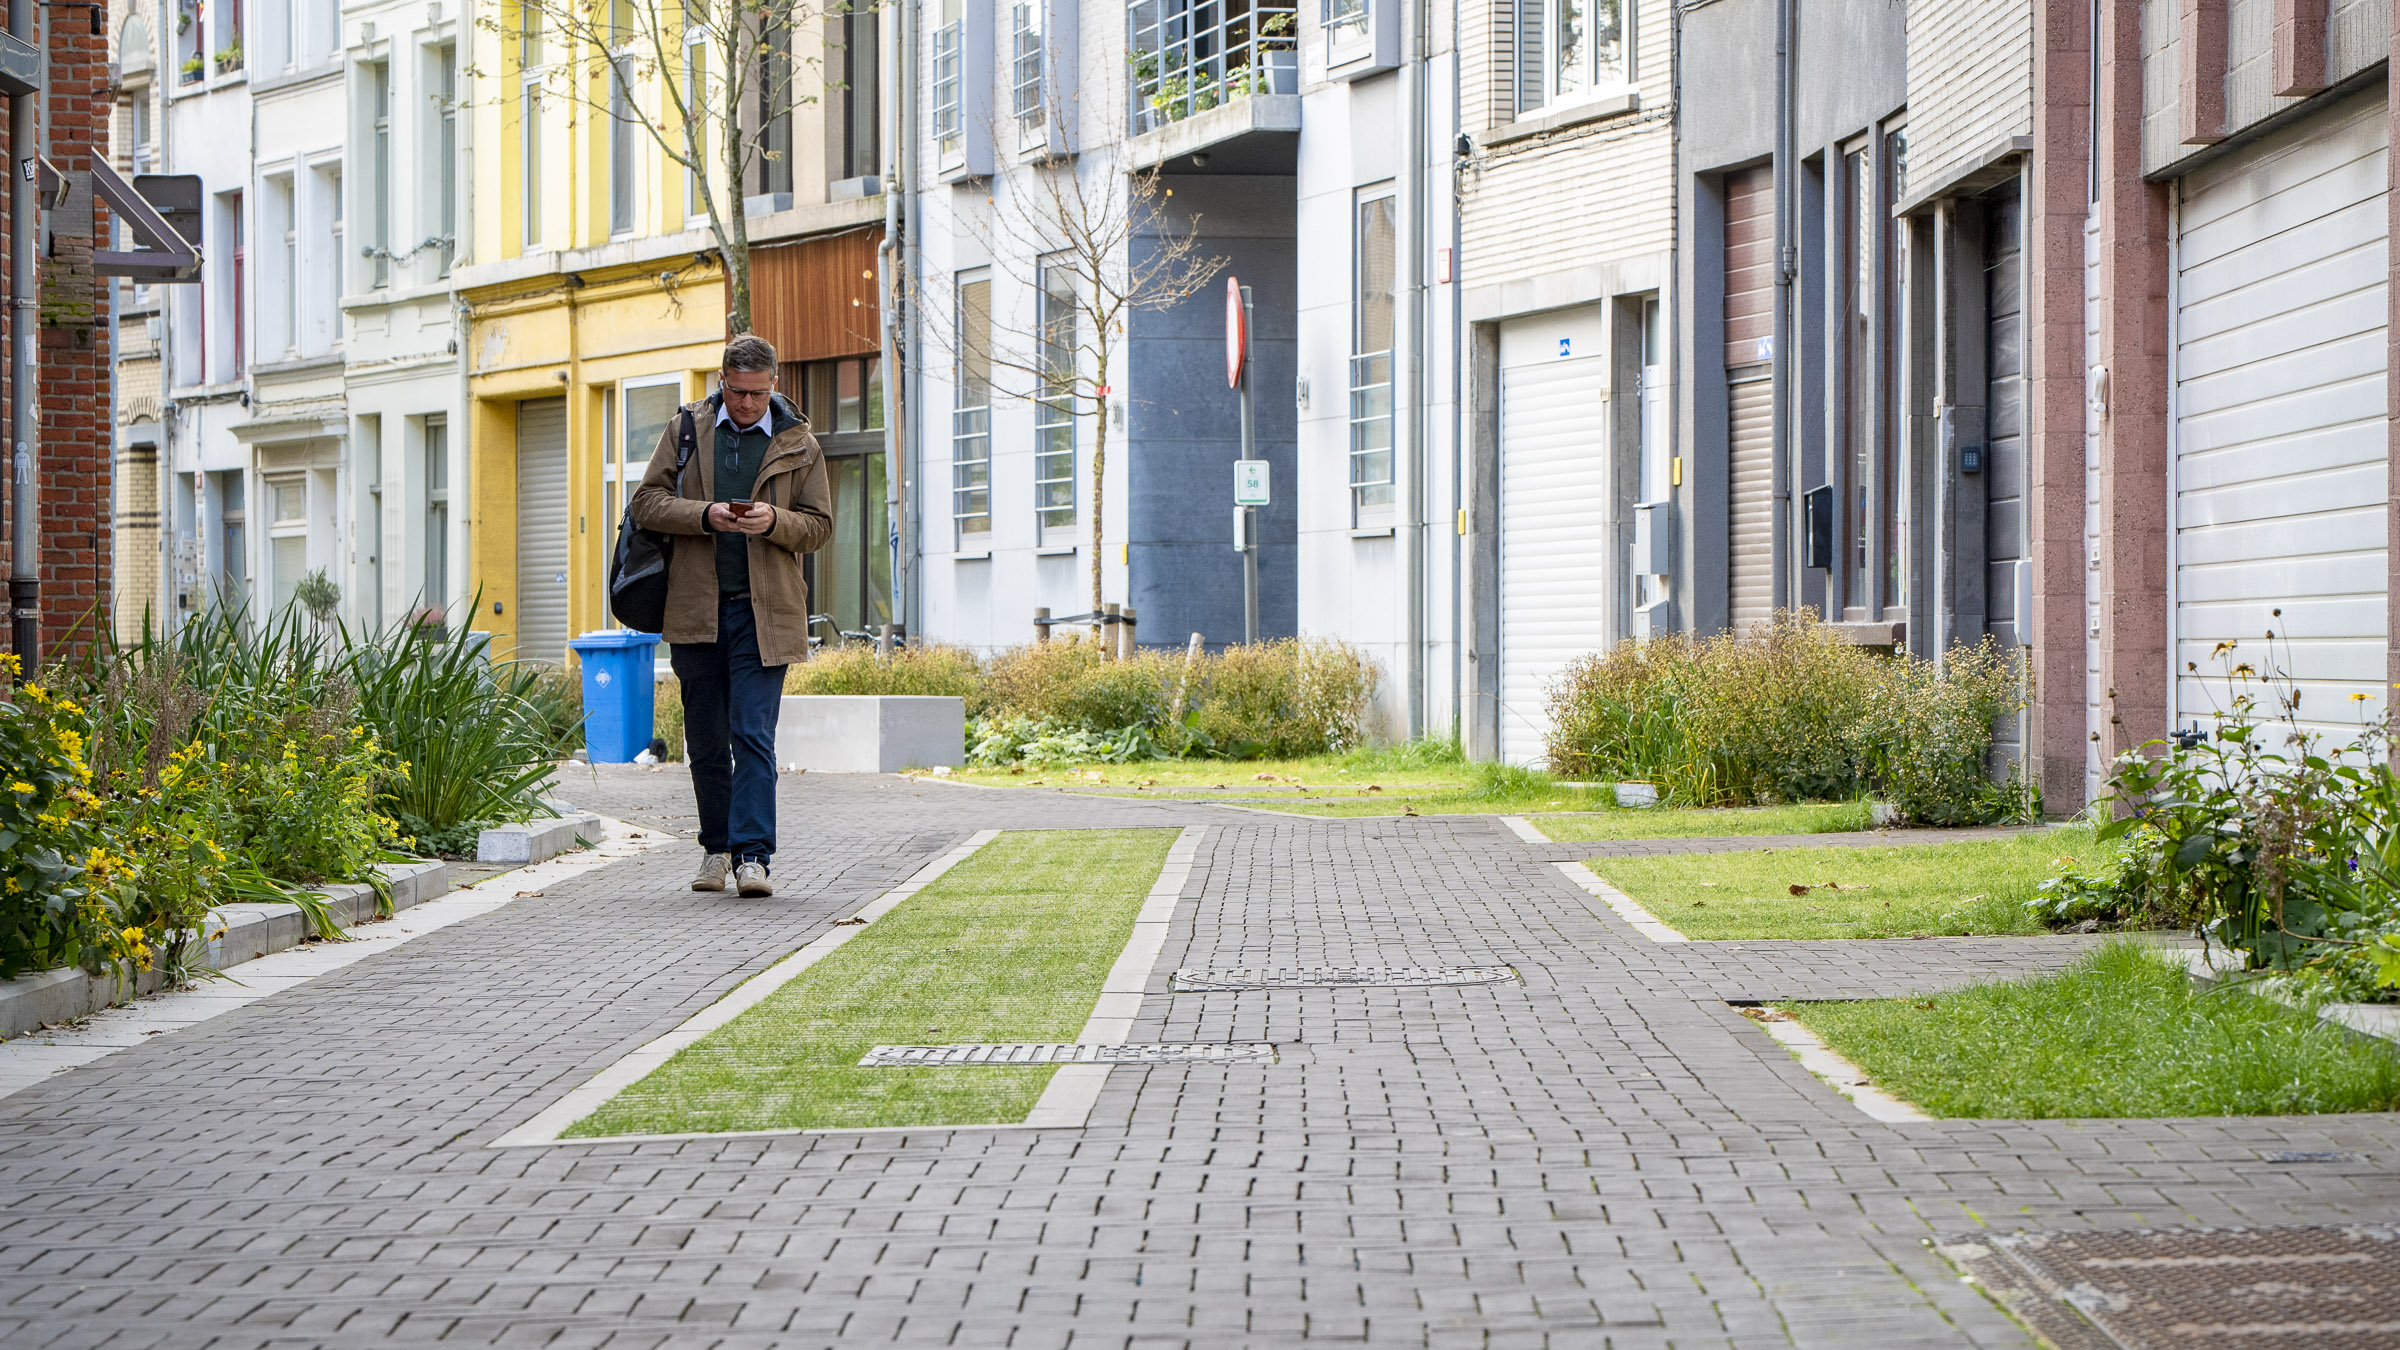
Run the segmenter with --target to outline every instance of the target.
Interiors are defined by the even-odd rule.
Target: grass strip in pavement
[[[1986,840],[1880,847],[1795,847],[1722,854],[1591,859],[1585,865],[1671,926],[1695,940],[1876,938],[1946,935],[2038,934],[2045,931],[2025,909],[2034,889],[2068,860],[2093,861],[2105,850],[2086,828],[2039,830]]]
[[[2320,1022],[2310,1014],[2230,987],[2196,988],[2184,966],[2131,942],[2113,942],[2059,973],[1915,999],[1781,1005],[1884,1089],[1939,1117],[2024,1119],[2252,1115],[2391,1110],[2400,1106],[2400,1051]]]
[[[1864,831],[1874,828],[1870,803],[1854,802],[1734,809],[1605,809],[1584,815],[1528,816],[1529,823],[1552,840],[1560,842],[1612,841],[1633,839],[1807,834]]]
[[[564,1133],[566,1137],[788,1129],[989,1124],[1021,1122],[1056,1071],[1055,1067],[860,1068],[857,1061],[875,1044],[1072,1041],[1082,1029],[1177,836],[1173,829],[1013,831],[1003,834],[745,1013],[701,1039]]]

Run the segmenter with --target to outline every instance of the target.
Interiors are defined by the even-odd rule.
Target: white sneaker
[[[720,892],[724,890],[729,872],[733,870],[733,860],[730,854],[713,853],[706,856],[698,873],[691,884],[693,891]]]
[[[773,888],[764,864],[754,860],[740,862],[733,872],[739,895],[752,898],[772,896]]]

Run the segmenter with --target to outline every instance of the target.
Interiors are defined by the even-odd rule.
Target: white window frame
[[[447,618],[449,603],[449,544],[450,524],[449,419],[447,413],[434,413],[421,418],[419,438],[423,486],[421,525],[422,540],[420,608],[433,607],[441,609]]]
[[[1079,457],[1076,406],[1079,308],[1075,296],[1076,273],[1072,268],[1044,258],[1038,262],[1035,295],[1035,341],[1042,373],[1033,401],[1034,501],[1037,541],[1046,544],[1051,530],[1075,531],[1079,520]],[[1050,503],[1053,486],[1065,485],[1065,504]],[[1064,347],[1053,347],[1054,329],[1064,324]]]
[[[426,238],[436,245],[437,277],[450,275],[457,250],[458,105],[456,43],[440,40],[423,48],[427,79],[429,116],[419,157],[429,177],[423,200],[427,216]]]
[[[267,213],[260,232],[275,249],[273,271],[259,279],[256,312],[262,321],[257,350],[270,361],[298,355],[301,326],[301,299],[304,276],[300,184],[289,162],[263,169],[261,203]],[[263,331],[263,322],[272,316],[277,328]]]
[[[312,569],[308,536],[311,511],[312,475],[306,470],[261,474],[259,485],[267,517],[260,545],[267,575],[264,589],[270,610],[280,608],[284,602],[279,593],[295,587]],[[301,571],[298,577],[285,577],[277,561],[277,542],[295,538],[302,540]],[[295,488],[300,505],[296,516],[284,516],[279,508],[282,489]]]
[[[693,24],[683,34],[681,78],[684,82],[684,105],[687,110],[702,107],[706,93],[706,60],[708,52],[708,34],[704,28]],[[698,120],[699,129],[689,144],[698,161],[698,168],[686,170],[686,227],[695,228],[706,225],[707,211],[703,197],[702,178],[712,161],[707,137],[711,127],[704,114]]]
[[[955,536],[959,549],[989,549],[993,517],[991,502],[992,459],[990,357],[994,318],[992,307],[993,277],[988,268],[956,275],[953,290],[953,320],[958,341],[953,371],[952,484],[952,516]],[[982,402],[970,405],[966,365],[970,354],[980,344],[985,364]],[[966,289],[977,285],[985,287],[981,337],[968,330]]]
[[[1394,366],[1399,315],[1397,266],[1398,200],[1394,183],[1386,183],[1356,190],[1351,215],[1351,252],[1353,333],[1348,371],[1348,403],[1347,476],[1354,528],[1372,528],[1391,524],[1396,496],[1396,432]],[[1365,235],[1369,208],[1379,203],[1391,203],[1394,223],[1394,275],[1386,281],[1391,290],[1393,332],[1382,347],[1367,351],[1363,322],[1365,311]]]
[[[946,168],[960,161],[964,154],[964,51],[965,25],[960,0],[943,0],[941,15],[944,21],[932,34],[930,126],[941,164]]]
[[[1529,102],[1519,93],[1519,117],[1567,109],[1630,91],[1636,79],[1635,50],[1639,0],[1516,0],[1519,21],[1517,70],[1525,69],[1524,45],[1530,38],[1536,45],[1543,84],[1540,99]],[[1592,11],[1612,5],[1617,9],[1618,34],[1613,65],[1603,59],[1604,51],[1589,41]],[[1584,50],[1571,63],[1563,51],[1562,29],[1570,7],[1579,14],[1584,32]],[[1538,23],[1525,23],[1525,16],[1538,8]]]

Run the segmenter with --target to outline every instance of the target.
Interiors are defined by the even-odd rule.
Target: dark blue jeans
[[[736,861],[767,861],[775,851],[776,781],[775,739],[786,668],[761,665],[751,601],[746,598],[721,602],[716,643],[672,644],[670,661],[681,686],[688,759],[700,822],[700,843],[706,852],[732,854]]]

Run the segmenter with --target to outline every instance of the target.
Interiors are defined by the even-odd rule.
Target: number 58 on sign
[[[1270,502],[1270,486],[1269,461],[1248,459],[1234,461],[1234,504],[1238,506],[1267,506]]]

